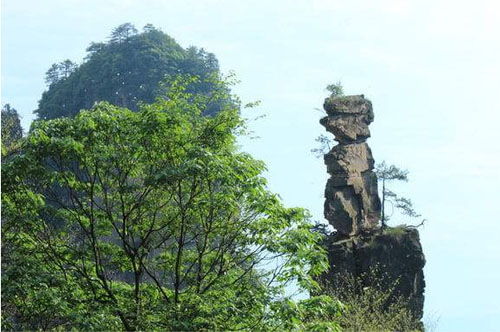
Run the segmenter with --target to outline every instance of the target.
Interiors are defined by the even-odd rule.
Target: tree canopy
[[[2,155],[10,150],[20,141],[23,136],[23,131],[19,115],[16,109],[10,106],[10,104],[5,104],[1,111],[1,135],[2,151]]]
[[[104,101],[133,110],[139,110],[139,102],[152,103],[156,97],[164,95],[165,86],[158,84],[168,77],[174,77],[179,74],[184,75],[196,75],[201,77],[199,84],[191,86],[192,92],[209,93],[215,87],[203,78],[219,73],[218,61],[214,55],[196,47],[183,48],[172,38],[150,24],[146,25],[140,34],[131,23],[124,23],[113,30],[108,41],[103,43],[91,43],[87,49],[88,55],[82,64],[78,65],[68,60],[52,65],[46,73],[46,82],[49,89],[42,94],[36,113],[40,119],[52,119],[60,117],[73,117],[82,109],[90,109],[96,102]],[[228,101],[219,101],[219,103],[211,103],[207,109],[206,114],[213,114],[224,107],[222,104]]]
[[[2,309],[3,329],[24,330],[44,330],[56,328],[84,330],[301,330],[334,331],[339,328],[335,320],[341,309],[339,302],[329,297],[321,296],[298,302],[283,297],[283,288],[294,279],[302,290],[311,290],[316,284],[312,278],[327,267],[326,257],[304,209],[284,207],[277,196],[268,190],[262,174],[265,168],[263,163],[238,150],[235,139],[245,129],[237,104],[233,103],[211,117],[203,116],[210,102],[229,98],[223,83],[211,80],[217,94],[188,93],[190,85],[199,83],[199,78],[169,83],[166,96],[152,104],[142,104],[137,113],[104,102],[71,118],[63,118],[35,123],[20,154],[14,156],[2,166],[3,274]]]

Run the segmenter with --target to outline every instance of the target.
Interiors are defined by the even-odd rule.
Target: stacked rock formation
[[[321,277],[320,283],[336,289],[342,289],[342,280],[347,275],[359,278],[369,275],[376,269],[385,277],[385,283],[394,289],[394,298],[401,296],[408,299],[407,305],[416,318],[421,318],[423,313],[424,293],[425,285],[423,271],[425,259],[420,242],[418,231],[414,228],[403,226],[381,229],[379,225],[381,206],[377,188],[377,177],[373,170],[374,162],[371,151],[366,141],[370,136],[369,125],[374,119],[372,103],[361,95],[355,96],[331,97],[325,100],[324,108],[328,115],[319,121],[335,138],[338,143],[323,157],[330,177],[326,186],[324,211],[325,217],[336,230],[325,238],[324,245],[328,252],[330,270]],[[365,280],[366,286],[370,286],[370,280]]]
[[[325,99],[324,108],[328,115],[319,121],[330,132],[335,135],[335,139],[338,143],[324,158],[330,178],[327,183],[325,193],[326,198],[324,211],[325,217],[339,233],[353,235],[369,232],[376,228],[380,219],[381,206],[377,188],[377,177],[373,171],[374,163],[371,151],[366,141],[370,136],[369,125],[374,119],[373,109],[370,101],[360,96],[333,97]]]

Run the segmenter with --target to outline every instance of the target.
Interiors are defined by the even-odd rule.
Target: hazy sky
[[[29,125],[44,87],[44,74],[51,64],[68,58],[80,63],[90,42],[106,40],[113,28],[125,22],[131,22],[139,28],[150,22],[173,37],[184,47],[194,45],[215,53],[224,72],[234,70],[242,83],[234,90],[246,101],[261,100],[262,104],[253,116],[265,113],[267,117],[250,124],[259,139],[242,141],[243,148],[267,163],[270,188],[281,195],[286,204],[309,208],[316,219],[322,220],[323,191],[327,177],[325,166],[309,152],[315,145],[314,138],[324,131],[318,122],[326,85],[341,80],[348,94],[363,94],[373,101],[375,115],[370,142],[376,161],[385,160],[410,170],[410,182],[394,188],[411,197],[417,209],[427,220],[421,236],[427,260],[425,313],[433,321],[439,320],[436,331],[500,331],[500,194],[500,7],[498,1],[388,0],[347,1],[307,0],[300,1],[168,0],[46,0],[42,1],[4,0],[1,8],[2,104],[9,103],[21,112],[25,130]],[[408,221],[393,219],[393,224]]]

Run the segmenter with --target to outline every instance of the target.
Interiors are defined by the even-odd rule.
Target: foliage
[[[273,321],[277,321],[276,330],[291,331],[306,331],[331,332],[342,331],[338,322],[341,312],[344,308],[343,304],[329,296],[324,295],[314,296],[308,299],[297,302],[288,299],[273,303],[271,307],[272,311]]]
[[[137,113],[102,102],[72,118],[38,121],[34,124],[21,153],[8,160],[2,168],[3,269],[2,323],[5,330],[71,329],[86,330],[280,330],[284,329],[338,330],[335,322],[340,306],[339,302],[321,297],[297,302],[283,297],[283,288],[293,280],[301,290],[312,290],[317,284],[312,278],[327,269],[327,259],[304,209],[284,207],[276,194],[270,192],[262,175],[264,164],[237,150],[235,139],[245,129],[235,101],[212,117],[203,116],[210,102],[231,99],[224,84],[212,77],[213,94],[189,93],[189,85],[200,83],[199,77],[175,80],[167,86],[168,95],[152,104],[143,104]]]
[[[407,234],[408,226],[406,225],[397,225],[399,226],[391,227],[385,227],[383,230],[383,234],[385,234],[389,235],[393,238],[399,239],[406,235]]]
[[[59,82],[62,80],[67,79],[70,75],[78,66],[70,60],[68,59],[57,64],[53,64],[46,73],[45,79],[45,83],[50,86]]]
[[[326,89],[329,93],[330,91],[330,97],[339,97],[344,95],[343,87],[341,82],[339,81],[336,83],[335,83],[327,85]]]
[[[320,146],[311,150],[311,152],[313,152],[317,158],[323,157],[324,155],[330,151],[333,143],[331,139],[326,136],[322,134],[321,134],[314,140],[320,144]]]
[[[137,29],[130,23],[124,23],[114,29],[113,29],[112,33],[110,37],[110,43],[118,43],[126,42],[130,38],[138,33]]]
[[[208,93],[215,87],[206,78],[219,72],[218,62],[214,55],[196,47],[184,49],[171,37],[149,24],[145,26],[142,33],[138,33],[135,27],[129,23],[124,23],[113,30],[107,43],[91,43],[87,50],[88,54],[83,64],[77,65],[68,60],[52,65],[46,75],[48,90],[43,93],[36,112],[39,119],[52,119],[60,117],[73,117],[82,109],[90,109],[96,102],[103,101],[138,111],[140,102],[151,103],[158,97],[164,95],[164,88],[158,84],[164,81],[166,76],[172,78],[180,74],[201,76],[202,80],[191,86],[189,92]],[[225,107],[226,100],[218,100],[218,102],[211,102],[205,111],[206,114],[212,114]]]
[[[379,267],[375,266],[369,272],[357,277],[347,274],[337,276],[334,288],[333,285],[325,286],[326,291],[331,297],[339,299],[344,304],[342,312],[337,319],[343,330],[348,331],[417,331],[422,329],[422,325],[418,318],[415,317],[409,308],[409,299],[397,294],[396,289],[398,281],[391,282],[389,277],[383,273]]]
[[[387,165],[385,161],[381,161],[383,162],[376,165],[375,171],[379,180],[382,184],[382,205],[381,218],[382,228],[386,227],[387,222],[390,218],[386,212],[386,203],[389,203],[394,208],[398,209],[403,214],[413,218],[417,218],[421,216],[414,209],[411,200],[407,198],[399,196],[388,188],[386,184],[394,180],[408,182],[408,170],[403,170],[393,165]]]
[[[19,115],[16,109],[15,109],[8,104],[5,104],[1,111],[1,135],[2,153],[2,157],[17,149],[23,136],[23,131]]]
[[[9,147],[11,145],[16,141],[22,138],[23,132],[21,125],[20,118],[17,110],[10,106],[10,104],[5,104],[1,111],[1,130],[2,142],[5,147]]]

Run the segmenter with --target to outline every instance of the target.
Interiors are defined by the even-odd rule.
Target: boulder
[[[361,143],[359,144],[339,144],[333,147],[324,157],[325,164],[327,165],[327,172],[330,174],[337,174],[341,173],[350,174],[355,174],[358,176],[365,171],[372,170],[374,166],[374,161],[371,150],[367,143]]]
[[[333,116],[341,114],[346,115],[366,115],[369,122],[373,122],[374,115],[372,106],[371,102],[362,95],[355,95],[351,96],[330,97],[325,99],[323,107],[329,116]]]
[[[347,144],[357,142],[362,142],[371,136],[368,126],[370,124],[366,122],[365,116],[336,115],[322,118],[320,122],[330,133],[334,134],[336,141]]]

